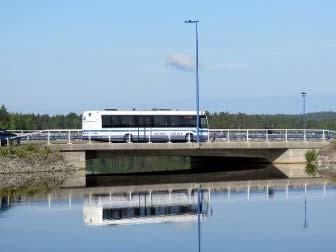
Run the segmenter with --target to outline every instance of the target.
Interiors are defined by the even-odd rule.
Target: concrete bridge
[[[209,129],[208,141],[198,144],[189,140],[189,142],[177,143],[166,142],[164,143],[152,143],[150,135],[147,142],[115,143],[110,138],[108,142],[96,142],[89,140],[82,140],[81,134],[81,130],[71,130],[48,130],[24,132],[25,131],[16,131],[23,142],[37,142],[48,145],[53,149],[60,150],[65,159],[76,167],[81,168],[85,168],[85,161],[89,159],[106,158],[116,155],[165,156],[209,157],[227,157],[257,159],[260,162],[266,162],[275,164],[306,163],[304,154],[308,150],[313,149],[318,150],[327,146],[336,138],[336,132],[327,130],[317,129],[301,130],[303,129]]]
[[[172,144],[162,143],[133,143],[129,144],[119,143],[99,143],[63,144],[51,145],[51,148],[56,149],[61,151],[64,158],[77,167],[85,167],[85,161],[89,159],[106,158],[116,155],[161,156],[176,156],[199,157],[224,157],[247,158],[257,159],[261,162],[267,162],[276,164],[305,163],[305,154],[307,150],[313,149],[318,150],[329,145],[329,141],[321,142],[311,142],[303,141],[301,142],[205,142],[198,145],[195,143],[176,143]]]

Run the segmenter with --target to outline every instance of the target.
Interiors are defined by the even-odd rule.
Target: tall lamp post
[[[301,94],[303,98],[303,121],[304,137],[306,134],[307,123],[306,118],[306,101],[305,99],[307,94],[306,92],[302,92]]]
[[[199,130],[200,132],[199,126],[200,122],[199,109],[199,83],[198,64],[198,22],[200,21],[196,20],[185,20],[185,23],[191,24],[195,24],[196,43],[196,110],[197,116],[196,123],[197,127],[196,128],[197,132],[196,141],[198,145],[200,141]]]

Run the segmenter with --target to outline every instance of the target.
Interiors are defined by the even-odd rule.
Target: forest
[[[209,127],[213,129],[242,129],[246,128],[251,129],[279,128],[298,129],[303,128],[303,116],[296,114],[254,114],[236,113],[221,112],[217,113],[210,113],[208,117],[209,121]],[[3,104],[0,108],[0,129],[14,129],[27,130],[32,129],[36,130],[49,129],[81,129],[81,115],[74,113],[69,113],[65,115],[52,115],[44,114],[20,113],[8,112],[6,107]],[[313,113],[307,113],[307,128],[312,129],[323,129],[336,130],[336,112],[315,112]]]

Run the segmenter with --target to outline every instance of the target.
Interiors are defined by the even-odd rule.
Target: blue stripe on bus
[[[121,132],[138,131],[142,131],[140,132],[147,131],[145,132],[153,131],[151,132],[158,131],[189,131],[193,133],[195,132],[196,134],[196,130],[194,129],[187,129],[183,128],[183,129],[178,128],[170,129],[163,129],[157,128],[153,129],[145,128],[134,128],[120,129],[112,128],[114,129],[110,129],[92,130],[82,130],[82,132],[108,132],[112,131],[117,132]],[[200,129],[200,132],[208,132],[208,129]]]

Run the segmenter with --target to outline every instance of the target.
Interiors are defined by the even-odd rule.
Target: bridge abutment
[[[70,151],[72,152],[64,151],[66,152],[61,152],[61,154],[64,159],[67,163],[71,165],[77,170],[85,169],[86,167],[86,151]]]

